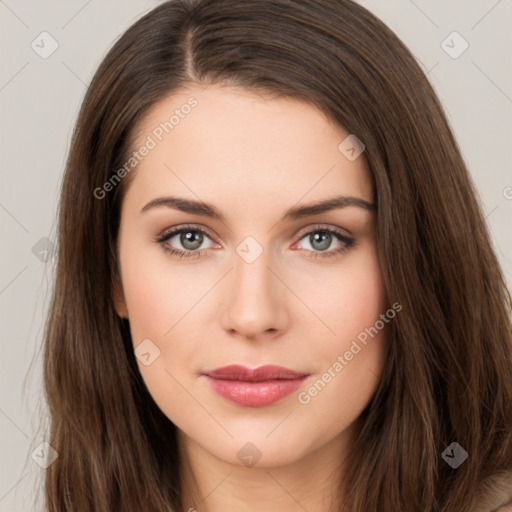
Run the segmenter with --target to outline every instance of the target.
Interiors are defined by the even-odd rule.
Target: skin
[[[328,511],[342,477],[342,462],[361,426],[358,418],[375,393],[381,375],[386,349],[387,327],[381,330],[308,404],[299,403],[298,394],[305,391],[348,350],[358,334],[375,323],[388,308],[377,254],[375,212],[352,205],[292,221],[279,221],[287,208],[316,202],[341,194],[373,202],[373,190],[364,154],[351,162],[337,148],[350,133],[331,122],[312,105],[295,99],[273,97],[230,86],[217,85],[206,87],[194,86],[172,94],[150,110],[137,127],[135,148],[192,95],[199,103],[134,169],[135,177],[123,200],[119,240],[120,275],[115,306],[119,315],[129,319],[134,348],[148,338],[161,352],[149,366],[137,362],[147,388],[165,415],[177,426],[178,443],[197,481],[201,498],[200,511]],[[251,368],[271,363],[310,374],[299,390],[270,406],[255,408],[232,404],[214,392],[200,373],[229,364],[241,364]],[[167,230],[189,223],[208,231],[200,247],[204,254],[197,258],[179,258],[168,253],[154,239]],[[224,214],[225,222],[159,205],[141,214],[141,209],[154,198],[171,195],[211,203]],[[355,245],[331,257],[310,257],[322,252],[307,233],[337,228],[355,240]],[[264,251],[249,264],[235,250],[247,236],[252,236]],[[236,454],[249,442],[256,446],[262,458],[252,467],[245,466]],[[185,478],[185,510],[192,506],[190,478]],[[178,234],[163,243],[186,252]],[[325,253],[346,245],[334,236]]]

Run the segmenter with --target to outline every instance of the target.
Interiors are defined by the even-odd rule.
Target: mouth
[[[247,407],[262,407],[274,404],[300,387],[309,374],[304,372],[297,372],[281,366],[267,365],[252,369],[238,365],[230,365],[203,373],[208,383],[213,390],[222,397],[232,403]]]

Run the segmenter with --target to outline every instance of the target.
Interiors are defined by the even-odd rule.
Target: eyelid
[[[298,237],[302,239],[304,235],[308,234],[312,231],[319,230],[317,231],[324,230],[330,232],[335,232],[339,234],[344,237],[348,238],[353,237],[353,234],[347,229],[332,225],[323,223],[317,223],[306,226],[305,228],[301,228],[299,231],[295,233],[294,238]]]
[[[200,232],[206,235],[213,241],[216,239],[215,235],[212,235],[211,231],[207,228],[201,225],[191,224],[186,224],[182,225],[178,225],[160,232],[162,233],[156,237],[155,241],[160,241],[163,239],[169,238],[171,235],[175,235],[187,230],[187,229]]]

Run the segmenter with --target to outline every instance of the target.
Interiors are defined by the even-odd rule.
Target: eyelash
[[[178,228],[175,228],[156,237],[153,241],[161,245],[164,250],[174,256],[181,258],[201,258],[208,250],[184,251],[173,248],[165,244],[168,240],[177,234],[191,231],[201,233],[211,239],[212,238],[205,230],[193,225],[185,225]],[[342,232],[332,228],[328,228],[321,226],[317,226],[300,235],[299,241],[307,236],[318,232],[327,233],[335,236],[341,242],[345,244],[339,248],[327,251],[314,251],[308,250],[306,251],[314,253],[306,257],[315,258],[328,258],[336,256],[355,246],[355,240],[343,234]]]

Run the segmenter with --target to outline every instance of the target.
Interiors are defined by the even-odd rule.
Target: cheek
[[[135,248],[130,252],[127,246],[126,256],[123,262],[123,285],[134,346],[146,338],[165,341],[171,338],[174,329],[200,299],[205,292],[204,280],[199,276],[180,271],[174,259],[174,265],[170,263],[163,250],[152,248],[146,251]]]
[[[314,355],[318,363],[318,372],[298,397],[299,401],[312,416],[323,418],[323,428],[335,430],[344,428],[347,422],[353,421],[367,405],[374,393],[378,384],[384,363],[387,344],[387,327],[395,315],[394,310],[386,317],[388,309],[385,290],[375,250],[358,253],[357,257],[346,261],[346,265],[341,265],[336,272],[330,272],[330,280],[317,279],[317,285],[323,283],[322,287],[314,287],[308,284],[310,305],[329,328],[321,343],[316,343]],[[387,321],[382,321],[382,314]]]
[[[385,313],[386,305],[386,295],[377,259],[369,254],[367,260],[356,267],[343,280],[343,284],[340,288],[339,297],[333,299],[330,313],[335,319],[335,330],[342,339],[355,337],[365,329],[373,325],[381,314]]]
[[[198,286],[195,279],[191,279],[191,275],[180,271],[175,264],[171,266],[164,255],[157,257],[153,254],[127,250],[123,265],[123,287],[128,310],[131,336],[136,355],[150,353],[149,358],[137,357],[137,364],[143,380],[150,394],[163,412],[179,427],[185,427],[190,418],[197,417],[197,421],[201,421],[201,410],[197,408],[188,391],[190,384],[187,373],[192,369],[197,346],[192,339],[195,326],[191,319],[196,318],[199,310],[198,301],[205,292],[205,287]],[[145,346],[144,350],[137,348]],[[184,416],[183,411],[189,411]]]
[[[200,339],[199,332],[205,322],[201,322],[202,308],[205,302],[201,300],[212,285],[204,283],[214,283],[216,279],[208,269],[180,269],[175,260],[171,262],[163,250],[152,248],[142,249],[135,243],[131,244],[127,242],[122,263],[122,276],[125,299],[127,304],[131,335],[135,352],[150,353],[150,363],[146,367],[144,358],[137,358],[139,369],[149,391],[159,405],[166,404],[164,410],[173,410],[182,406],[187,397],[178,382],[184,382],[187,373],[191,372],[195,369],[198,346],[195,339]]]
[[[303,276],[297,283],[295,290],[298,296],[303,297],[305,302],[326,327],[322,329],[322,335],[326,342],[323,346],[327,354],[337,349],[342,349],[348,341],[356,337],[365,329],[373,325],[381,314],[385,313],[387,306],[385,289],[376,252],[370,246],[349,255],[338,265],[319,267],[313,273],[305,269],[298,274]]]

